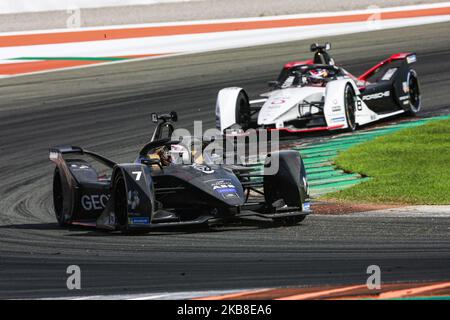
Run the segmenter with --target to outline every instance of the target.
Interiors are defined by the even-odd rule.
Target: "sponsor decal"
[[[138,225],[146,225],[150,224],[150,219],[147,217],[133,217],[129,218],[129,224]]]
[[[224,188],[216,189],[217,192],[221,193],[225,193],[236,192],[236,188],[235,190],[234,186],[231,188]]]
[[[276,121],[275,125],[277,129],[278,128],[283,128],[284,126],[284,122],[282,121]]]
[[[286,103],[286,99],[284,98],[276,98],[278,99],[274,99],[271,103],[273,105],[277,105]]]
[[[222,194],[225,199],[238,198],[238,196],[236,192],[232,192],[234,193],[230,193]]]
[[[331,122],[335,123],[336,122],[340,122],[345,121],[345,117],[339,117],[337,118],[333,118],[332,117]]]
[[[139,194],[139,192],[135,190],[131,190],[128,192],[127,199],[128,197],[127,202],[131,210],[135,210],[139,205],[140,201]]]
[[[302,204],[302,211],[310,211],[310,202],[306,202]]]
[[[405,96],[403,96],[399,97],[400,102],[401,101],[408,100],[409,98],[409,96],[407,95]]]
[[[386,81],[391,80],[392,76],[394,75],[397,69],[398,68],[391,68],[386,71],[386,72],[383,76],[381,80],[382,80]]]
[[[332,112],[340,112],[341,110],[341,106],[333,106],[332,108]]]
[[[224,180],[221,180],[216,182],[211,185],[212,189],[219,192],[219,193],[232,191],[236,191],[236,187],[230,182],[228,182]]]
[[[402,88],[404,92],[404,93],[408,93],[409,91],[409,86],[408,82],[403,82],[402,84]]]
[[[234,198],[238,197],[237,193],[236,186],[229,181],[231,180],[216,180],[211,183],[211,188],[216,192],[220,194],[221,194],[224,199]]]
[[[81,204],[84,210],[86,211],[99,210],[103,210],[106,206],[108,202],[109,198],[109,196],[105,194],[100,194],[102,195],[83,195],[81,198]]]
[[[206,165],[204,165],[194,164],[196,163],[192,164],[192,168],[193,168],[206,174],[211,174],[215,172],[212,168]]]
[[[390,91],[384,91],[386,92],[381,92],[369,95],[363,96],[363,100],[365,101],[378,99],[391,96],[390,95]]]

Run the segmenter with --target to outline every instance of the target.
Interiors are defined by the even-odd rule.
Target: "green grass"
[[[354,202],[420,204],[450,204],[450,119],[442,121],[433,121],[427,124],[417,127],[402,130],[353,147],[339,155],[336,159],[336,165],[348,172],[359,173],[371,177],[369,181],[335,193],[328,194],[323,197]]]

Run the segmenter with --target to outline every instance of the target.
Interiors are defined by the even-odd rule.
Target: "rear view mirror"
[[[171,111],[170,113],[171,121],[176,122],[177,122],[178,118],[178,116],[176,112],[175,111]]]
[[[170,121],[175,122],[177,122],[178,118],[178,116],[176,112],[174,111],[172,111],[168,114],[162,114],[152,113],[151,116],[152,122],[156,123],[160,120],[162,120],[164,122]]]
[[[312,52],[316,52],[316,51],[320,52],[327,51],[331,49],[331,43],[328,42],[323,45],[318,45],[320,44],[316,43],[311,44],[310,49]]]

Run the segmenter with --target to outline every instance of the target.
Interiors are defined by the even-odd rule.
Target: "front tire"
[[[251,113],[249,100],[247,94],[243,91],[241,91],[238,96],[236,100],[236,124],[238,124],[241,128],[241,129],[245,131],[251,127]]]
[[[117,230],[121,231],[122,234],[127,235],[145,235],[150,231],[145,229],[141,230],[131,229],[129,228],[128,213],[128,199],[125,179],[122,172],[118,172],[118,173],[114,179],[113,195],[115,219],[117,227]]]
[[[409,107],[407,113],[410,115],[415,115],[420,111],[421,107],[421,100],[420,87],[416,71],[411,69],[408,75],[409,97],[409,102],[410,100]]]
[[[344,91],[344,98],[345,108],[347,127],[344,131],[351,132],[355,131],[357,126],[356,123],[356,96],[355,92],[353,88],[350,84],[347,84]]]
[[[128,207],[126,188],[125,181],[122,173],[118,173],[114,180],[114,191],[113,195],[114,199],[114,208],[115,218],[118,229],[125,233],[128,229],[128,210],[127,205]]]

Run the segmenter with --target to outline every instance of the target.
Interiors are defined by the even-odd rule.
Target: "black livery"
[[[85,224],[111,230],[134,231],[145,231],[155,227],[203,224],[212,225],[248,221],[261,221],[294,224],[302,221],[309,212],[308,188],[303,162],[298,152],[292,151],[278,151],[267,155],[263,171],[275,160],[279,161],[279,170],[272,175],[254,174],[254,167],[238,165],[222,165],[208,164],[201,155],[188,164],[173,158],[174,153],[185,156],[180,150],[184,150],[181,141],[170,141],[177,115],[173,112],[166,115],[152,115],[153,121],[159,122],[151,140],[140,151],[135,162],[127,164],[119,164],[100,155],[74,146],[54,147],[50,149],[49,159],[56,164],[53,181],[53,193],[55,214],[60,225]]]

